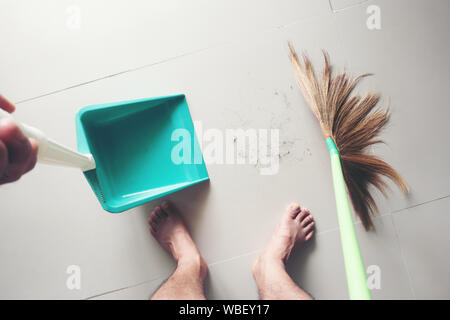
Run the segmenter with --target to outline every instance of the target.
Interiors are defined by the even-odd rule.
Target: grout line
[[[188,52],[175,56],[171,57],[152,63],[125,70],[115,73],[84,82],[76,84],[71,86],[56,90],[43,94],[33,97],[27,98],[13,103],[16,105],[34,100],[51,95],[63,92],[64,91],[72,89],[93,83],[110,78],[127,73],[154,66],[168,62],[174,60],[201,52],[215,47],[213,44],[212,46],[206,47]]]
[[[371,217],[373,220],[377,219],[381,219],[392,215],[392,213],[391,212],[387,212],[387,213],[371,215]],[[355,219],[354,224],[355,226],[360,225],[362,225],[362,221],[360,220],[356,214],[354,214]]]
[[[330,5],[333,13],[337,13],[350,9],[357,7],[367,2],[369,2],[369,0],[359,0],[361,1],[355,4],[351,5],[338,9],[334,9],[331,3],[331,0],[329,0]]]
[[[399,247],[400,255],[401,260],[404,267],[405,268],[409,286],[414,299],[417,299],[417,297],[413,286],[411,274],[407,266],[405,257],[403,249],[401,243],[398,231],[397,225],[395,223],[394,218],[391,214],[391,222],[394,228],[394,231],[397,242]]]
[[[168,277],[164,276],[160,276],[135,284],[108,291],[94,295],[84,298],[84,300],[88,300],[105,295],[112,293],[117,292],[135,287],[154,281],[160,279],[165,279]],[[208,264],[208,268],[220,264],[233,261],[259,252],[265,248],[261,248],[261,249],[254,250],[229,258],[221,260]],[[316,237],[325,234],[336,231],[339,229],[337,228],[332,228],[325,231],[319,232],[316,235]]]
[[[101,293],[85,298],[85,300],[87,300],[91,299],[105,295],[116,292],[128,289],[142,285],[159,279],[165,279],[168,277],[160,276],[155,278],[138,283],[112,290]],[[226,259],[217,261],[210,264],[208,264],[208,268],[219,264],[229,262],[258,252],[261,250],[257,249],[259,250],[254,250],[243,254]]]
[[[135,71],[151,67],[195,54],[212,49],[232,45],[238,45],[241,43],[248,43],[248,38],[244,39],[230,40],[219,43],[209,45],[209,46],[194,50],[151,63],[120,71],[115,73],[90,80],[59,89],[32,97],[20,100],[13,103],[16,105],[24,103],[55,94],[103,80]],[[318,13],[318,14],[300,18],[282,25],[265,27],[263,33],[271,34],[279,32],[284,29],[299,23],[315,19],[323,15],[323,13]],[[256,31],[248,36],[251,40],[262,33]],[[329,12],[325,13],[329,15]]]
[[[228,262],[244,257],[254,254],[261,251],[261,249],[257,249],[259,250],[255,250],[236,256],[234,256],[230,258],[222,260],[217,261],[210,264],[207,266],[210,267],[219,264]]]
[[[105,295],[116,292],[139,286],[162,278],[164,277],[158,277],[138,283],[116,289],[108,291],[94,295],[88,297],[83,299],[84,300],[88,300]]]
[[[418,204],[401,209],[392,212],[391,219],[392,217],[392,223],[394,227],[395,234],[399,247],[401,259],[404,267],[406,271],[407,276],[410,289],[413,295],[414,299],[417,299],[417,296],[413,286],[411,273],[407,265],[405,257],[404,252],[400,239],[398,230],[398,226],[396,225],[395,220],[393,214],[397,214],[398,215],[407,212],[407,210],[413,208],[424,205],[450,197],[450,195],[447,195],[442,197],[423,202],[423,203]]]
[[[318,236],[326,234],[337,231],[339,231],[339,227],[335,227],[333,228],[319,232],[316,233],[316,236]]]
[[[450,195],[448,195],[446,196],[440,197],[438,198],[423,202],[418,204],[412,205],[411,206],[396,210],[392,211],[391,214],[401,214],[408,210],[413,208],[431,203],[437,201],[445,199],[449,197],[450,197]]]
[[[291,21],[285,24],[280,25],[272,27],[272,30],[266,32],[268,33],[272,33],[277,32],[288,27],[290,27],[300,23],[302,23],[310,21],[322,16],[328,15],[331,13],[332,15],[332,12],[329,12],[325,13],[320,13],[306,17],[300,18],[301,19]],[[236,41],[236,42],[237,43],[239,40]]]
[[[248,256],[262,251],[265,247],[266,246],[262,247],[262,248],[254,250],[235,256],[225,259],[214,262],[210,264],[208,264],[208,268],[209,267],[219,264],[235,260],[236,259]],[[325,234],[337,231],[340,229],[337,227],[320,232],[317,232],[315,236],[317,237],[322,235]]]

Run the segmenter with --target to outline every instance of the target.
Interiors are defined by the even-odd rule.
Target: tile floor
[[[169,196],[183,211],[193,237],[211,268],[207,283],[207,296],[212,299],[257,299],[257,291],[250,272],[252,263],[269,238],[285,206],[294,199],[311,209],[317,221],[317,237],[302,251],[295,251],[287,269],[299,284],[318,299],[347,299],[346,285],[327,152],[316,124],[298,89],[287,56],[287,40],[293,41],[298,50],[307,50],[314,61],[320,62],[320,49],[326,48],[338,69],[346,67],[356,73],[370,71],[377,74],[363,83],[361,89],[374,88],[381,90],[384,102],[392,108],[392,121],[384,135],[387,145],[376,149],[402,173],[411,186],[411,194],[406,198],[394,190],[388,200],[378,199],[381,214],[376,220],[377,231],[367,233],[356,223],[365,265],[379,267],[382,282],[371,291],[375,299],[450,299],[450,279],[446,272],[450,254],[450,219],[447,214],[450,207],[450,154],[447,141],[450,115],[448,82],[450,46],[448,39],[450,4],[447,0],[407,0],[387,1],[340,0],[162,1],[65,1],[47,0],[36,3],[9,0],[2,2],[0,13],[0,35],[5,46],[0,51],[0,91],[17,104],[17,118],[34,125],[69,146],[76,147],[74,114],[81,106],[104,102],[181,93],[186,94],[193,119],[202,122],[205,129],[280,128],[280,161],[278,175],[260,175],[260,168],[252,165],[207,165],[212,180]],[[0,298],[127,299],[146,299],[173,270],[174,264],[152,238],[146,227],[147,214],[160,200],[115,216],[104,212],[81,174],[74,170],[39,165],[17,183],[0,187]],[[68,290],[66,268],[71,265],[79,265],[82,277],[80,290]],[[366,25],[368,5],[380,7],[381,30],[369,30]]]

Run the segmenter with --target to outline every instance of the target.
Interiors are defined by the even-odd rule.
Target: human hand
[[[38,145],[36,141],[32,139],[28,139],[13,120],[6,118],[2,118],[0,121],[0,184],[3,184],[16,181],[24,174],[34,168],[37,158]],[[0,108],[10,113],[14,112],[15,106],[0,94]]]

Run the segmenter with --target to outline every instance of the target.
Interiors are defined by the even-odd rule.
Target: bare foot
[[[297,203],[292,203],[287,209],[280,221],[273,235],[271,240],[254,264],[252,270],[258,289],[259,294],[261,299],[285,299],[308,300],[313,298],[297,285],[286,272],[286,263],[290,255],[293,248],[296,244],[303,244],[312,238],[314,231],[314,222],[310,212],[306,209],[302,209]]]
[[[192,239],[181,217],[172,203],[168,201],[164,201],[161,205],[155,208],[151,213],[149,217],[150,232],[164,249],[169,252],[178,264],[178,267],[182,266],[198,268],[199,271],[202,277],[205,277],[207,272],[207,265],[201,256],[199,251]]]
[[[308,209],[302,208],[296,202],[289,205],[279,223],[269,243],[255,263],[253,267],[254,274],[258,270],[262,263],[268,262],[272,264],[282,264],[284,266],[288,259],[294,246],[297,244],[302,244],[311,239],[314,234],[314,228],[315,224],[313,218]]]

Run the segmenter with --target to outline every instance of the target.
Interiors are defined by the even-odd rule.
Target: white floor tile
[[[357,235],[359,242],[361,252],[368,276],[373,299],[413,299],[414,297],[411,288],[407,271],[405,265],[395,229],[393,224],[391,215],[374,218],[375,231],[366,232],[360,223],[357,226]]]
[[[141,66],[158,62],[216,45],[240,39],[288,24],[298,20],[330,12],[328,0],[284,0],[280,1],[260,0],[243,1],[234,0],[220,1],[194,0],[190,1],[174,0],[161,0],[155,1],[135,0],[131,2],[115,1],[90,1],[84,0],[70,1],[47,0],[38,2],[16,1],[3,1],[0,16],[0,36],[5,45],[0,54],[0,69],[2,74],[0,84],[3,93],[15,102]]]
[[[414,207],[393,215],[394,222],[398,233],[399,239],[407,269],[409,273],[414,293],[417,299],[449,299],[450,295],[450,277],[448,273],[448,265],[450,261],[449,235],[448,231],[450,224],[450,218],[448,214],[450,203],[450,197]]]
[[[208,299],[216,300],[227,299],[233,300],[248,299],[254,300],[259,299],[257,287],[252,275],[252,266],[259,254],[259,252],[254,252],[245,255],[230,259],[230,260],[211,265],[209,268],[209,272],[206,284],[206,295]]]
[[[335,299],[348,299],[344,265],[338,230],[333,231],[327,232],[313,238],[311,242],[306,245],[304,249],[300,249],[294,250],[290,259],[287,265],[288,272],[297,284],[315,298],[320,300]]]
[[[333,10],[336,11],[343,10],[355,6],[363,4],[366,2],[368,2],[368,0],[330,0],[330,4]]]

